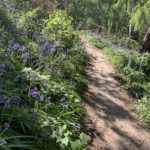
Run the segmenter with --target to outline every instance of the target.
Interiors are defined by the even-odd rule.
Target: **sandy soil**
[[[110,62],[107,57],[102,51],[103,50],[98,49],[85,40],[85,38],[81,35],[81,39],[85,47],[86,54],[89,59],[89,64],[87,68],[87,78],[89,83],[88,85],[88,89],[85,94],[85,106],[87,113],[86,124],[87,132],[92,136],[92,140],[88,148],[90,150],[150,150],[150,131],[144,127],[136,114],[132,109],[133,100],[123,88],[120,82],[120,76],[114,68],[114,66]]]

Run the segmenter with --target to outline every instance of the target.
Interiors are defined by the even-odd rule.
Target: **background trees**
[[[101,26],[105,28],[108,32],[110,32],[124,36],[127,36],[134,39],[142,39],[145,33],[146,33],[150,23],[150,0],[128,0],[124,1],[120,0],[80,0],[57,0],[57,3],[62,4],[63,4],[63,8],[66,9],[70,16],[71,15],[74,19],[74,25],[79,28],[86,28],[90,27]]]

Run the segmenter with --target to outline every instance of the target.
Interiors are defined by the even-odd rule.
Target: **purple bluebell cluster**
[[[2,121],[2,130],[8,133],[14,130],[16,132],[22,132],[22,127],[25,132],[34,135],[40,134],[40,139],[44,137],[48,138],[48,140],[51,140],[51,130],[55,131],[58,125],[60,128],[58,130],[67,122],[72,121],[73,125],[69,124],[71,129],[71,126],[76,127],[79,131],[82,125],[75,123],[77,119],[73,117],[77,116],[71,114],[73,113],[68,113],[76,110],[79,111],[80,103],[74,105],[74,100],[77,95],[74,90],[76,86],[77,82],[75,80],[76,74],[74,68],[76,68],[76,63],[79,63],[72,60],[72,55],[76,55],[76,52],[72,52],[73,50],[64,45],[63,46],[61,41],[56,41],[50,37],[49,33],[43,35],[43,28],[45,25],[42,17],[37,19],[38,14],[33,12],[33,16],[25,16],[25,21],[21,27],[21,25],[18,10],[8,8],[9,12],[13,12],[12,18],[14,27],[16,27],[16,32],[9,32],[12,25],[10,25],[9,29],[5,28],[0,34],[0,107],[4,109],[4,113],[9,113],[8,118],[6,114]],[[33,132],[38,131],[38,134]],[[29,129],[28,123],[30,127]]]

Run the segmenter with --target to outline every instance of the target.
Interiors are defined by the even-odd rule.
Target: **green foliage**
[[[136,111],[137,111],[142,119],[144,119],[145,123],[149,125],[150,127],[150,100],[145,96],[142,100],[138,100],[135,104]]]
[[[136,30],[140,32],[142,35],[144,31],[144,34],[147,29],[148,29],[150,21],[149,22],[150,12],[150,8],[149,10],[150,6],[150,0],[146,0],[148,1],[143,2],[145,3],[139,4],[135,7],[135,12],[134,10],[131,14],[131,19],[130,21],[133,26],[134,26],[134,30]]]
[[[59,10],[60,11],[56,11],[51,14],[50,15],[48,19],[44,21],[46,22],[46,27],[43,31],[44,34],[50,34],[54,39],[55,40],[61,42],[60,44],[64,46],[71,46],[72,44],[73,39],[74,41],[75,36],[75,32],[73,31],[72,22],[72,18],[69,16],[68,15],[65,11]]]
[[[0,12],[0,17],[3,21],[0,25],[0,42],[1,40],[0,49],[0,119],[0,149],[5,150],[26,149],[41,150],[39,149],[49,150],[50,148],[54,150],[71,150],[71,143],[79,140],[81,150],[85,147],[89,140],[88,136],[81,132],[84,115],[84,108],[80,93],[86,88],[86,81],[84,77],[85,72],[84,70],[86,63],[83,48],[76,35],[72,26],[72,19],[63,11],[55,11],[48,16],[41,8],[36,8],[28,10],[13,13],[4,10]],[[16,32],[15,34],[12,29],[10,31],[10,21],[14,25]],[[10,34],[11,31],[14,34]]]
[[[87,145],[90,140],[90,137],[83,133],[80,134],[80,139],[73,142],[71,142],[71,146],[72,150],[83,150],[83,147]]]

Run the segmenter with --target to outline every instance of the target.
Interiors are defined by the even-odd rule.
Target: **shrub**
[[[60,11],[56,11],[49,15],[49,18],[45,20],[46,26],[46,27],[47,28],[43,29],[43,33],[49,36],[49,38],[53,38],[53,40],[57,41],[62,45],[66,47],[70,47],[72,44],[72,42],[75,38],[75,33],[72,26],[72,18],[69,16],[68,15],[65,11],[59,10]]]

